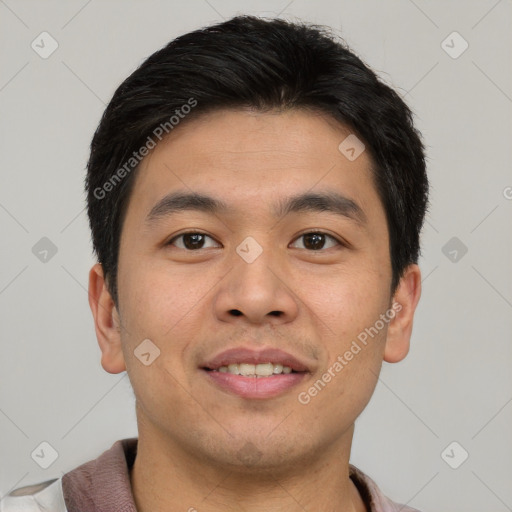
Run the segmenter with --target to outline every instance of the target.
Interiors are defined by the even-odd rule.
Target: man
[[[136,397],[139,438],[121,440],[97,459],[68,472],[61,478],[18,490],[5,498],[1,510],[52,510],[74,512],[159,511],[398,511],[398,505],[384,496],[371,478],[349,463],[355,421],[370,400],[383,361],[398,362],[408,354],[415,308],[420,297],[419,236],[427,205],[428,186],[423,146],[407,105],[356,56],[324,28],[243,16],[184,35],[151,56],[119,87],[104,114],[92,142],[86,183],[90,224],[98,262],[89,273],[89,296],[104,369],[112,374],[127,371]]]

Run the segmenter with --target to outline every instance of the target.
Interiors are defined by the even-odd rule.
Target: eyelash
[[[311,231],[308,231],[299,235],[293,242],[307,235],[316,234],[323,235],[330,239],[335,241],[340,247],[346,247],[347,245],[343,242],[332,235],[328,233],[321,230],[315,230]],[[194,235],[196,234],[203,235],[213,240],[215,239],[206,233],[199,231],[189,231],[177,235],[170,240],[165,245],[170,246],[178,239],[186,235]],[[202,250],[203,248],[193,250],[179,247],[179,248],[188,252],[196,252]],[[310,252],[320,252],[325,251],[333,247],[326,249],[312,250],[304,249]]]

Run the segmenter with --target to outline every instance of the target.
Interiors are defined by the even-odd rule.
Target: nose
[[[214,306],[217,318],[221,321],[254,324],[262,324],[269,323],[275,325],[290,322],[297,316],[299,309],[299,300],[296,294],[290,273],[286,271],[286,265],[279,261],[272,249],[261,247],[261,252],[254,260],[246,257],[242,250],[233,254],[233,265],[232,269],[221,282],[216,294]]]

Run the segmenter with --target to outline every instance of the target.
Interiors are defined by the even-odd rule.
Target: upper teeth
[[[292,368],[287,366],[282,365],[268,362],[270,363],[252,364],[247,363],[231,364],[227,366],[222,366],[217,369],[218,372],[228,373],[245,376],[270,376],[274,374],[282,374],[280,373],[288,374],[292,372]]]

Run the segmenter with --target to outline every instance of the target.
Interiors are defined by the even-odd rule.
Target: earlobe
[[[392,363],[398,362],[404,359],[408,353],[410,346],[410,338],[412,333],[413,319],[414,315],[421,293],[421,272],[417,264],[411,264],[407,268],[402,277],[393,298],[392,304],[392,308],[395,312],[395,316],[390,322],[388,326],[387,336],[383,359],[387,362]]]
[[[107,286],[104,276],[101,264],[97,263],[91,269],[89,273],[89,304],[94,318],[95,328],[98,343],[102,353],[101,363],[103,368],[110,373],[116,374],[126,370],[126,367],[122,350],[119,314]]]

